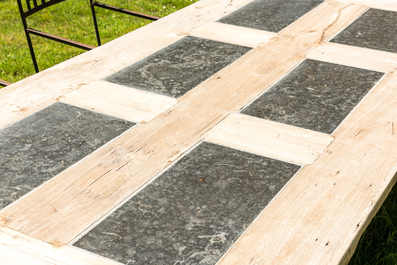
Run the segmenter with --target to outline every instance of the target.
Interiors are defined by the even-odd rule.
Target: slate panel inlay
[[[40,185],[115,137],[134,125],[133,123],[58,102],[0,131],[0,203],[1,209]]]
[[[304,128],[331,134],[341,122],[347,116],[366,94],[379,80],[384,75],[382,73],[356,68],[312,60],[306,60],[285,77],[270,88],[262,95],[242,110],[242,113],[253,116]]]
[[[278,32],[323,2],[325,0],[257,0],[235,11],[229,15],[219,20],[218,22],[251,28],[274,32]]]
[[[107,81],[126,86],[174,97],[180,97],[193,88],[217,72],[231,63],[251,49],[251,48],[220,42],[188,36],[175,43],[111,76],[106,79]]]
[[[331,42],[379,50],[397,53],[397,12],[374,9],[370,9],[344,30],[331,40]]]
[[[74,245],[126,264],[214,264],[285,184],[297,171],[299,167],[295,165],[209,143],[203,142],[154,181],[142,190],[106,219],[78,241]]]

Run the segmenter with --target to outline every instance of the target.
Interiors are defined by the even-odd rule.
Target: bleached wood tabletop
[[[299,1],[203,0],[104,45],[0,90],[0,176],[2,180],[0,223],[0,264],[346,264],[355,250],[358,240],[396,181],[397,159],[397,139],[394,122],[397,116],[397,40],[389,31],[397,10],[397,0],[311,0]],[[256,23],[270,24],[269,28],[249,25]],[[250,19],[257,10],[260,18]],[[82,141],[72,146],[77,137]]]

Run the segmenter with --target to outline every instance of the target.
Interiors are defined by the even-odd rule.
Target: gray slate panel
[[[0,204],[1,208],[6,206],[40,185],[92,152],[96,149],[134,125],[133,123],[61,103],[56,103],[0,131]]]
[[[291,164],[209,143],[203,142],[164,173],[137,194],[91,231],[74,244],[79,247],[120,262],[127,264],[214,264],[263,209],[276,194],[297,171],[299,167]]]
[[[370,9],[344,30],[331,40],[331,42],[379,50],[397,53],[397,12],[374,9]]]
[[[181,96],[220,70],[225,67],[250,50],[250,48],[236,45],[188,36],[171,45],[111,76],[106,79],[107,81],[126,86],[157,93],[177,98]]]
[[[323,2],[325,0],[257,0],[235,11],[229,15],[219,20],[218,22],[251,28],[274,32],[278,32]]]
[[[332,133],[336,128],[360,101],[372,87],[376,84],[383,75],[382,73],[356,68],[312,60],[305,60],[305,61],[245,108],[242,113],[253,116],[291,125],[326,133]]]

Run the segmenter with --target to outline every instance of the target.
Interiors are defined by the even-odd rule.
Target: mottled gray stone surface
[[[14,201],[84,157],[96,149],[134,125],[133,123],[61,103],[56,103],[0,131],[0,207],[2,208]]]
[[[278,32],[323,2],[325,0],[257,0],[239,9],[227,16],[219,20],[218,22],[251,28],[274,32]]]
[[[169,46],[125,69],[107,78],[106,81],[126,86],[140,89],[174,97],[180,97],[193,88],[250,50],[251,48],[230,44],[188,36]]]
[[[391,52],[397,52],[397,12],[374,9],[370,9],[349,26],[330,41],[332,42],[367,48],[368,48]]]
[[[285,184],[299,170],[298,166],[256,155],[204,142],[196,148],[136,195],[91,231],[74,244],[74,245],[127,264],[214,264]]]
[[[270,120],[326,133],[332,133],[336,128],[383,75],[382,73],[334,64],[311,60],[306,60],[285,77],[269,89],[257,99],[242,110],[242,113]]]

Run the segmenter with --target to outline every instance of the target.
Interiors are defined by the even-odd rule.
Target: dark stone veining
[[[180,97],[193,88],[250,50],[251,48],[230,44],[188,36],[169,46],[125,69],[107,78],[106,81],[157,93],[174,97]]]
[[[323,2],[325,0],[257,0],[239,9],[227,16],[219,20],[218,22],[262,30],[274,32],[278,32]]]
[[[263,209],[276,194],[297,171],[298,166],[260,156],[204,142],[197,147],[121,207],[91,231],[74,244],[79,247],[127,264],[214,264]]]
[[[306,60],[285,77],[269,89],[257,99],[242,110],[242,113],[287,124],[305,128],[326,133],[332,133],[341,122],[345,118],[367,93],[379,80],[383,75],[383,73],[312,60]]]
[[[331,42],[379,50],[397,53],[397,12],[374,9],[370,9],[334,38],[331,41]]]
[[[134,125],[133,123],[61,103],[56,103],[0,131],[0,204],[1,208],[11,203],[68,167]]]

